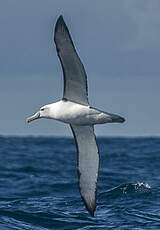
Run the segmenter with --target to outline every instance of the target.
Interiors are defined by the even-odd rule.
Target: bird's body
[[[53,119],[69,124],[72,130],[75,139],[77,150],[77,164],[79,187],[80,193],[86,207],[90,214],[94,217],[94,212],[96,208],[97,186],[99,163],[99,153],[95,135],[94,134],[94,124],[100,124],[117,122],[121,123],[124,122],[124,118],[123,118],[118,115],[107,113],[91,107],[88,101],[88,96],[87,77],[84,68],[76,51],[72,40],[67,27],[64,21],[62,16],[60,16],[57,21],[55,28],[54,40],[56,45],[57,52],[62,66],[64,79],[64,88],[63,97],[60,101],[50,104],[41,107],[39,111],[32,116],[27,119],[27,122],[40,118],[46,118]]]
[[[65,101],[64,99],[57,102],[42,107],[42,111],[45,107],[47,110],[48,118],[53,119],[66,123],[74,125],[83,125],[81,126],[100,124],[109,123],[113,122],[114,116],[117,118],[116,115],[112,115],[112,119],[110,114],[106,113],[92,107],[76,103],[66,100]],[[44,115],[45,118],[47,116],[45,115]],[[123,119],[121,118],[119,117],[119,119]],[[43,115],[41,116],[42,117],[44,116]]]

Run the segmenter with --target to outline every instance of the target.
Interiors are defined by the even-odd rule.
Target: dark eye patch
[[[44,111],[44,108],[42,108],[41,111]]]

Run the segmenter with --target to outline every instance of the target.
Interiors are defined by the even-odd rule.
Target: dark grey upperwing
[[[94,216],[94,212],[96,208],[97,186],[98,175],[99,165],[99,154],[95,136],[94,134],[94,130],[93,126],[80,126],[70,125],[74,136],[77,148],[78,175],[79,187],[79,188],[81,196],[87,209],[92,216]]]
[[[54,40],[56,45],[57,52],[62,66],[64,78],[64,89],[63,98],[80,104],[87,105],[88,105],[88,99],[87,82],[87,78],[85,70],[81,61],[76,51],[68,29],[64,21],[62,16],[60,16],[57,21],[55,28]]]

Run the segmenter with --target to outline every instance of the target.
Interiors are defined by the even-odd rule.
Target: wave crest
[[[101,196],[105,195],[106,197],[106,195],[112,198],[119,198],[117,197],[125,195],[129,195],[146,194],[151,193],[151,187],[148,183],[140,182],[136,182],[138,183],[134,183],[122,184],[118,186],[108,190],[105,192],[101,193]]]

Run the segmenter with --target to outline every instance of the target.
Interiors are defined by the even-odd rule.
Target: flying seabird
[[[88,101],[88,97],[87,78],[85,70],[83,65],[77,53],[72,40],[71,36],[62,16],[60,16],[56,23],[54,35],[54,39],[56,46],[57,53],[60,60],[63,71],[64,82],[64,86],[63,97],[60,101],[54,103],[48,104],[40,108],[40,110],[30,117],[26,119],[28,123],[33,120],[40,118],[48,118],[53,119],[69,124],[74,136],[77,149],[77,165],[79,188],[81,196],[87,209],[92,216],[94,216],[94,212],[96,208],[97,184],[99,165],[99,153],[94,132],[94,125],[99,124],[116,122],[121,123],[125,121],[125,119],[117,115],[101,111],[97,109],[90,106]]]

